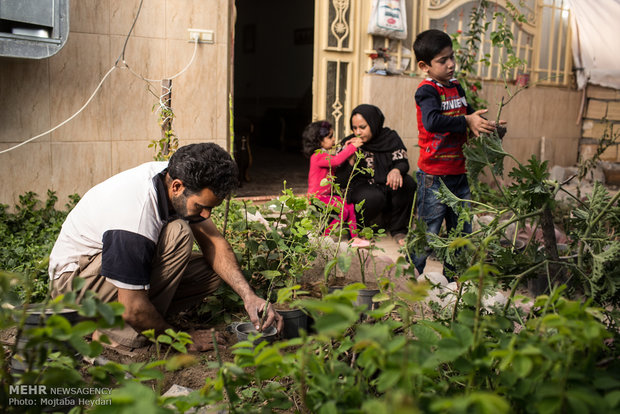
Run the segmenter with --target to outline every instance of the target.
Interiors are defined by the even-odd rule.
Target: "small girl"
[[[332,155],[327,152],[334,146],[335,140],[332,125],[326,121],[317,121],[309,124],[304,130],[302,135],[303,141],[303,150],[305,155],[310,158],[310,164],[308,180],[308,194],[315,195],[322,202],[342,209],[342,218],[344,222],[348,222],[351,236],[351,246],[358,247],[366,247],[370,245],[369,241],[357,237],[357,226],[354,205],[344,202],[340,196],[332,194],[330,185],[321,185],[322,180],[332,175],[330,169],[347,161],[363,143],[361,139],[357,137],[353,138],[345,143],[345,148],[336,155]],[[332,220],[325,232],[327,236],[334,227],[340,223],[340,213],[338,218]]]

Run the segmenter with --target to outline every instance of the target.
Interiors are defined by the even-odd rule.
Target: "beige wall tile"
[[[230,87],[228,86],[230,81],[228,70],[230,58],[227,44],[217,44],[216,47],[217,58],[216,63],[216,84],[220,86],[215,89],[215,97],[216,101],[214,101],[216,117],[215,130],[214,132],[215,142],[221,143],[224,148],[228,148],[227,143],[227,137],[229,129],[229,99]],[[232,69],[230,75],[232,77]]]
[[[227,107],[227,103],[218,98],[218,90],[225,89],[225,82],[219,82],[216,76],[217,72],[213,69],[217,64],[217,49],[216,45],[199,45],[195,59],[191,67],[181,76],[173,80],[173,102],[172,106],[176,116],[173,126],[180,139],[187,140],[199,140],[210,141],[217,138],[216,123],[218,112]],[[181,40],[168,40],[169,61],[188,62],[193,51],[193,45]]]
[[[104,76],[112,66],[110,62],[109,42],[107,36],[78,33],[73,33],[66,44],[57,55],[50,58],[50,81],[51,123],[56,125],[66,120],[73,115],[85,104]],[[110,132],[110,122],[108,104],[109,98],[112,92],[111,84],[112,74],[104,83],[89,105],[69,123],[52,133],[52,141],[95,141],[108,139]]]
[[[2,108],[0,112],[0,142],[19,143],[44,132],[50,129],[50,99],[49,76],[49,60],[1,59],[0,64],[0,95],[2,99]],[[50,141],[50,135],[48,134],[38,139],[38,141]],[[0,163],[1,165],[6,155],[0,155]]]
[[[187,40],[189,35],[187,29],[191,28],[195,29],[214,30],[216,43],[224,42],[227,35],[226,28],[218,24],[218,20],[227,17],[227,1],[209,0],[166,0],[166,35],[167,39]]]
[[[166,13],[166,0],[149,0],[143,2],[141,10],[132,33],[132,37],[142,37],[157,38],[161,39],[165,37]],[[110,34],[126,36],[131,28],[133,22],[138,12],[140,0],[109,0],[110,4]]]
[[[110,0],[79,0],[70,2],[70,31],[95,34],[108,34],[110,31]]]
[[[12,207],[18,202],[19,196],[28,191],[34,191],[44,200],[48,189],[54,190],[58,188],[50,185],[49,178],[51,174],[51,169],[50,142],[33,142],[13,150],[7,153],[0,154],[0,174],[4,183],[0,188],[0,203],[7,204]],[[11,145],[0,142],[0,151],[9,148]]]
[[[155,150],[152,148],[147,148],[151,141],[115,141],[111,143],[111,152],[112,156],[111,161],[111,175],[114,175],[147,162],[154,161]]]
[[[111,95],[109,104],[110,122],[110,136],[112,140],[126,141],[159,139],[161,132],[158,122],[158,113],[152,109],[158,102],[162,90],[160,82],[151,82],[151,89],[153,93],[149,92],[148,83],[133,74],[128,70],[117,70],[110,82],[111,89],[115,92]],[[157,39],[131,38],[127,46],[126,58],[133,71],[141,76],[154,80],[165,75],[165,41]],[[115,35],[112,39],[112,49],[115,50],[122,46],[124,39]]]
[[[52,162],[51,179],[59,193],[59,199],[63,199],[70,194],[76,193],[82,195],[93,186],[112,176],[111,165],[111,142],[77,142],[65,143],[51,143],[51,152]]]

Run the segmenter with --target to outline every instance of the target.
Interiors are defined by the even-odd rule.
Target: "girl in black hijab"
[[[363,158],[357,166],[373,170],[373,175],[362,171],[355,174],[351,182],[347,196],[347,201],[353,204],[357,204],[364,200],[362,211],[358,213],[358,221],[367,227],[382,213],[393,238],[402,245],[408,230],[408,225],[416,186],[412,177],[408,174],[409,166],[406,148],[397,132],[389,128],[383,126],[385,118],[379,107],[366,104],[358,105],[352,112],[350,122],[353,134],[345,138],[344,142],[356,136],[361,138],[364,143],[358,150],[362,153]],[[339,182],[344,191],[348,178],[352,171],[350,163],[345,163],[345,167],[339,169],[336,173],[339,177]]]

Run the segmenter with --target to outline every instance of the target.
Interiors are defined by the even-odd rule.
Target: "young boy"
[[[495,128],[495,122],[486,120],[481,116],[487,109],[475,111],[467,104],[465,92],[454,77],[455,69],[455,59],[450,36],[439,30],[431,29],[418,34],[414,42],[413,47],[419,69],[427,74],[427,78],[420,83],[415,95],[419,139],[420,155],[416,174],[418,185],[417,205],[419,218],[427,224],[429,233],[438,234],[445,218],[448,231],[456,227],[458,217],[452,209],[439,201],[435,193],[439,188],[441,181],[460,199],[470,199],[471,195],[465,169],[465,159],[462,148],[467,138],[468,130],[477,136],[483,132],[491,133]],[[412,255],[413,264],[421,275],[424,271],[430,248],[422,256]],[[465,223],[463,233],[471,233],[471,223]]]

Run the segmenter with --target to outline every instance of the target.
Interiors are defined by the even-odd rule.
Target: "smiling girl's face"
[[[335,140],[333,132],[334,132],[333,129],[330,129],[330,133],[325,137],[321,140],[321,147],[326,150],[327,150],[331,149],[334,145],[335,144]]]

